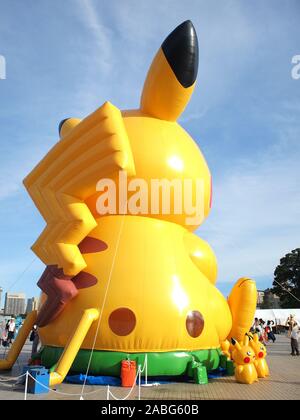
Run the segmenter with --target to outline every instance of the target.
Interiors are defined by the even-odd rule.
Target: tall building
[[[27,314],[33,311],[38,309],[39,298],[35,297],[34,297],[27,299],[26,314]]]
[[[257,293],[257,308],[261,310],[263,305],[265,292],[262,290],[258,290]]]
[[[15,316],[26,313],[25,312],[26,297],[24,293],[6,293],[5,295],[5,299],[4,314],[7,315],[13,315]]]
[[[0,311],[2,308],[1,304],[2,300],[2,296],[3,290],[0,286]]]

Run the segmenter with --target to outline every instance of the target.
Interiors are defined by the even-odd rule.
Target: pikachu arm
[[[242,373],[244,369],[243,365],[237,365],[236,363],[235,367],[237,375],[238,374],[242,374]]]
[[[230,342],[227,340],[225,340],[221,342],[221,346],[222,352],[227,358],[229,360],[231,359],[230,346]]]
[[[216,317],[214,321],[217,332],[221,344],[228,337],[228,333],[232,326],[232,319],[228,303],[222,294],[215,286],[217,274],[217,263],[216,258],[211,248],[208,243],[194,234],[187,231],[184,236],[184,242],[189,256],[196,267],[205,277],[208,281],[208,296],[210,303],[212,313],[219,313],[223,316]],[[229,354],[223,353],[230,357],[230,351]]]
[[[242,278],[237,281],[232,290],[229,296],[228,301],[232,317],[232,328],[228,337],[230,339],[233,337],[239,342],[243,341],[246,333],[250,330],[253,320],[255,314],[257,299],[257,292],[256,285],[254,281],[248,278]]]
[[[99,317],[99,312],[96,308],[91,308],[84,311],[79,323],[74,332],[71,336],[57,364],[55,371],[50,373],[49,385],[52,386],[62,383],[67,374],[70,369],[79,350],[91,326]]]
[[[29,334],[36,322],[37,316],[37,311],[31,311],[27,316],[22,327],[19,332],[9,351],[5,360],[0,360],[0,370],[8,370],[12,368],[18,357],[24,345]]]
[[[185,245],[188,251],[190,257],[193,262],[197,267],[205,276],[212,284],[215,284],[217,276],[217,263],[215,255],[208,243],[196,235],[190,232],[186,232],[184,238]]]

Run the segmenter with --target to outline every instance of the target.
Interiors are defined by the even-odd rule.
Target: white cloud
[[[183,123],[184,124],[188,123],[192,121],[198,120],[204,118],[207,112],[207,108],[206,108],[201,111],[200,110],[196,112],[192,112],[184,114],[183,115],[179,120],[179,123]]]
[[[299,185],[300,175],[299,167],[300,153],[299,138],[300,130],[298,126],[278,126],[278,141],[255,161],[241,161],[233,167],[229,173],[225,173],[215,180],[214,188],[213,211],[203,226],[199,229],[198,234],[209,241],[217,255],[219,266],[219,281],[230,282],[241,276],[271,276],[280,258],[292,249],[300,246],[300,190]]]
[[[113,54],[111,42],[112,36],[112,31],[104,23],[100,13],[98,13],[93,3],[89,0],[78,0],[77,3],[79,10],[79,14],[83,20],[85,24],[92,34],[94,39],[91,39],[91,43],[92,47],[96,46],[95,52],[98,47],[99,54],[94,54],[94,63],[90,63],[92,68],[96,62],[101,68],[103,72],[108,72],[111,67],[112,54]],[[89,50],[89,46],[87,45],[87,51]]]
[[[84,80],[80,80],[77,85],[79,110],[90,112],[99,100],[115,100],[117,106],[137,107],[143,82],[152,59],[164,39],[178,24],[187,19],[192,19],[198,33],[200,48],[200,56],[198,86],[193,97],[189,108],[195,119],[203,116],[203,109],[216,105],[226,97],[231,88],[245,72],[249,63],[249,57],[254,57],[259,40],[258,31],[238,2],[230,2],[226,4],[218,4],[219,14],[215,13],[216,3],[190,1],[188,9],[184,3],[176,3],[176,8],[173,1],[161,1],[153,7],[152,3],[136,1],[126,2],[112,1],[106,4],[90,0],[76,0],[78,16],[89,32],[88,44],[79,49],[80,61],[86,63],[86,73]],[[185,118],[192,119],[186,114]]]

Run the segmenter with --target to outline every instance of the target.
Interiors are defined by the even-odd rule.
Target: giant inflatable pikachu
[[[189,101],[195,87],[198,65],[198,44],[196,32],[191,22],[186,20],[168,36],[159,49],[151,65],[142,92],[140,106],[137,110],[120,111],[117,107],[107,102],[83,120],[73,118],[65,120],[59,125],[60,140],[26,178],[24,183],[32,199],[47,223],[45,230],[33,246],[34,253],[48,266],[38,283],[43,292],[37,320],[43,348],[41,353],[42,363],[48,367],[55,365],[50,381],[51,385],[60,383],[69,371],[96,374],[119,375],[121,360],[128,358],[142,363],[147,353],[149,375],[185,375],[191,361],[200,363],[209,370],[218,367],[221,343],[229,336],[241,341],[251,325],[256,305],[256,287],[252,280],[243,277],[236,283],[227,302],[215,286],[217,271],[216,259],[209,245],[193,233],[209,213],[211,205],[211,176],[206,162],[197,145],[190,136],[177,122]],[[108,191],[97,191],[96,187],[100,179],[109,179],[115,186],[119,204],[120,171],[125,172],[130,182],[142,179],[149,189],[149,203],[151,179],[191,180],[193,201],[195,197],[196,184],[200,180],[203,187],[202,216],[198,218],[183,206],[181,211],[166,213],[161,203],[155,211],[148,210],[131,215],[117,205],[115,214],[99,214],[98,207],[99,200]],[[170,205],[175,205],[176,198],[173,194]],[[129,199],[137,192],[132,190]],[[29,322],[35,322],[35,314]]]

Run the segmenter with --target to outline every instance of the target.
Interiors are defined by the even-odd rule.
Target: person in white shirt
[[[8,344],[11,344],[13,339],[14,339],[16,326],[14,317],[8,323]]]
[[[299,328],[297,323],[295,322],[293,327],[291,331],[291,347],[292,351],[291,355],[294,356],[299,356],[298,338],[299,334]]]
[[[288,337],[292,336],[291,335],[291,332],[296,322],[294,318],[295,317],[294,314],[290,314],[286,321],[286,327],[288,327]]]

